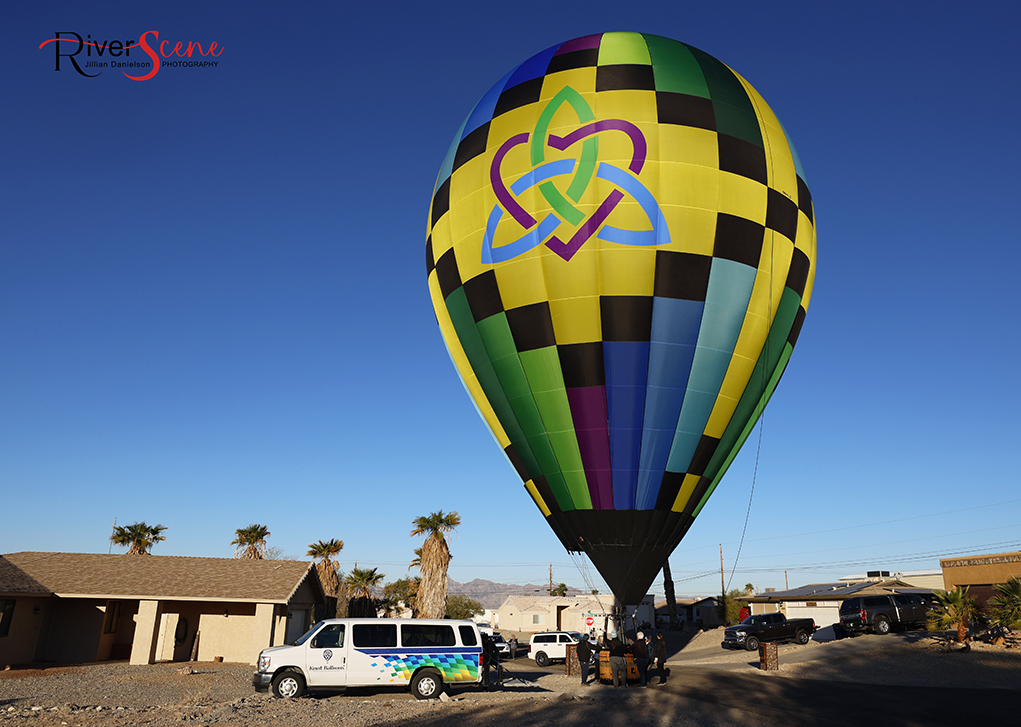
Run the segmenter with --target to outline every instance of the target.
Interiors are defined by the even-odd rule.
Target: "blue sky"
[[[452,578],[542,584],[552,562],[555,580],[584,588],[587,584],[544,522],[466,396],[444,349],[427,294],[424,258],[426,218],[434,180],[451,138],[478,98],[514,65],[556,42],[599,31],[634,30],[680,39],[724,61],[754,85],[782,120],[803,161],[818,219],[819,261],[811,307],[794,356],[762,422],[671,559],[679,593],[717,593],[721,543],[728,582],[780,588],[861,572],[937,568],[940,556],[1021,550],[1021,497],[1016,470],[1019,332],[1014,275],[1021,263],[1016,212],[1019,186],[1017,8],[992,3],[714,4],[523,2],[503,7],[480,3],[421,4],[410,10],[379,4],[174,3],[156,11],[134,3],[50,3],[12,8],[0,30],[3,65],[0,221],[0,403],[0,552],[51,550],[106,553],[113,520],[167,525],[158,554],[228,557],[235,529],[256,522],[270,526],[270,544],[297,558],[317,539],[343,539],[342,567],[357,563],[402,578],[417,542],[408,536],[414,516],[456,509],[464,521],[453,541]],[[124,41],[157,29],[161,40],[217,42],[216,68],[165,68],[149,81],[134,82],[112,69],[85,79],[41,43],[60,31]]]

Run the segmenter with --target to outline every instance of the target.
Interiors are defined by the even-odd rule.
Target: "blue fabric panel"
[[[611,465],[613,479],[614,509],[633,509],[635,505],[635,494],[641,444],[650,344],[646,342],[630,342],[604,341],[603,346],[606,384]]]
[[[511,75],[506,87],[511,88],[523,82],[546,75],[550,60],[562,44],[558,44],[535,55],[520,65]]]
[[[686,472],[709,418],[728,368],[743,324],[755,279],[756,269],[737,262],[717,258],[713,260],[701,328],[674,440],[666,469],[672,472]]]
[[[498,100],[508,81],[516,69],[514,69],[493,86],[476,105],[469,116],[461,135],[461,139],[491,120]]]
[[[453,140],[441,165],[441,168],[433,192],[434,196],[439,187],[452,175],[452,169],[457,149],[463,137],[464,128],[468,121],[467,117],[459,129]]]

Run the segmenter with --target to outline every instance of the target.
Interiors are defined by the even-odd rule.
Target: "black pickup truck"
[[[752,651],[757,650],[761,642],[794,641],[802,645],[806,644],[817,629],[814,620],[809,618],[789,620],[781,612],[751,615],[739,624],[725,629],[722,647],[727,649],[742,648]]]

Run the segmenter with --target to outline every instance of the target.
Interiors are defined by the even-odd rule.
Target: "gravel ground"
[[[288,727],[299,722],[308,727],[355,727],[405,724],[426,727],[445,725],[554,725],[565,727],[598,723],[602,727],[658,727],[674,726],[726,727],[761,724],[761,717],[671,695],[657,688],[617,690],[604,686],[581,686],[575,678],[552,672],[532,681],[487,693],[475,688],[452,688],[449,701],[417,701],[404,689],[350,690],[345,694],[282,700],[253,692],[249,665],[206,663],[190,663],[194,673],[182,675],[179,664],[132,666],[123,662],[0,671],[0,725],[65,725],[83,727],[165,727],[185,723],[223,727],[232,725]],[[762,673],[747,664],[755,658],[746,652],[724,652],[717,632],[697,635],[671,663],[674,679],[690,668],[746,669],[770,678],[834,679],[863,683],[959,687],[964,686],[1018,688],[1021,678],[1021,651],[977,643],[966,653],[948,649],[936,638],[924,638],[915,643],[897,643],[859,653],[784,665],[784,655],[819,650],[821,646],[781,646],[780,672]]]

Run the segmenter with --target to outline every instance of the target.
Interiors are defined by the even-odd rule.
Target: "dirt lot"
[[[976,644],[966,654],[946,647],[940,640],[921,634],[898,637],[870,637],[804,646],[780,646],[780,672],[760,672],[754,653],[722,651],[718,632],[701,634],[671,656],[668,685],[641,690],[579,685],[577,678],[565,676],[563,666],[540,670],[526,657],[509,664],[511,669],[528,680],[490,693],[474,688],[451,689],[449,701],[415,701],[405,689],[350,690],[344,695],[325,695],[285,701],[253,692],[249,665],[201,663],[130,666],[125,662],[0,671],[0,725],[63,725],[86,727],[164,727],[185,723],[207,725],[272,725],[278,727],[300,723],[309,727],[413,724],[417,727],[448,725],[553,725],[569,727],[598,721],[601,727],[640,727],[684,725],[718,727],[774,724],[761,714],[729,706],[710,697],[690,694],[679,688],[714,673],[721,679],[752,679],[761,684],[804,684],[819,680],[863,684],[1017,690],[1021,684],[1021,649]],[[182,666],[190,667],[195,673],[178,673]]]

